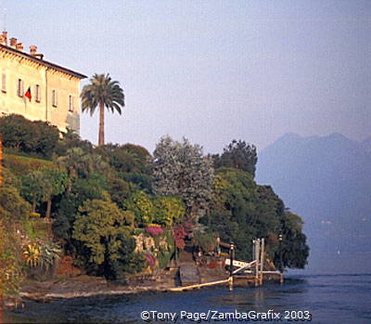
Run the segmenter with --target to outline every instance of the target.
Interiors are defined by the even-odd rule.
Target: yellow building
[[[11,38],[8,43],[7,32],[3,32],[0,36],[0,115],[13,114],[19,114],[30,120],[38,120],[47,121],[56,126],[62,131],[66,131],[67,127],[79,133],[80,117],[80,80],[87,77],[86,76],[55,64],[44,60],[43,55],[37,52],[37,46],[30,46],[29,53],[24,52],[24,48],[23,43],[19,43],[16,38]]]

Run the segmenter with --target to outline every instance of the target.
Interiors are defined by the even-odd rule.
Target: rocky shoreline
[[[73,278],[42,281],[29,280],[23,284],[20,294],[21,298],[29,299],[42,302],[48,302],[54,299],[64,298],[67,299],[81,297],[89,297],[101,295],[113,295],[130,294],[149,291],[165,291],[173,286],[172,285],[149,280],[144,280],[138,285],[123,285],[116,282],[109,282],[103,278],[91,277],[85,275],[84,275]]]
[[[145,292],[154,292],[167,291],[177,286],[176,279],[177,267],[163,272],[155,276],[135,276],[127,278],[127,285],[116,281],[109,281],[100,277],[94,277],[82,274],[76,276],[68,277],[64,276],[49,280],[44,281],[32,280],[26,280],[23,284],[20,291],[20,299],[25,299],[34,300],[40,302],[49,302],[55,299],[59,299],[63,298],[68,299],[82,297],[89,297],[103,295],[121,295]],[[225,279],[224,273],[213,269],[203,269],[201,277],[202,282]]]

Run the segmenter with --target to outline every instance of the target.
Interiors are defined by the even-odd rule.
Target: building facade
[[[15,114],[21,115],[30,120],[39,120],[46,121],[58,127],[60,131],[64,132],[69,128],[79,133],[80,123],[80,81],[87,77],[79,73],[52,63],[45,61],[42,54],[37,53],[37,47],[33,45],[28,53],[24,52],[24,48],[23,43],[19,43],[15,38],[8,39],[7,32],[3,32],[0,36],[0,115]]]

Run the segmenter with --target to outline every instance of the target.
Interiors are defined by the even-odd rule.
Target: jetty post
[[[261,243],[260,252],[260,269],[259,284],[261,285],[263,284],[263,280],[264,262],[264,254],[265,244],[265,240],[263,237],[260,242]]]
[[[233,289],[233,264],[235,253],[235,247],[233,241],[232,243],[231,241],[229,254],[230,258],[229,276],[228,280],[229,284],[229,291],[232,291]]]
[[[283,277],[283,261],[282,248],[282,244],[283,238],[282,229],[281,229],[278,236],[279,246],[279,263],[280,279],[280,283],[282,284],[284,280]]]
[[[259,263],[260,245],[260,239],[257,239],[253,241],[253,259],[256,260],[255,267],[255,285],[256,287],[259,283]]]

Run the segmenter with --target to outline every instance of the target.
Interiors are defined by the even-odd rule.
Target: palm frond
[[[103,75],[105,74],[94,74],[90,80],[90,84],[84,86],[81,93],[82,112],[88,112],[92,115],[95,111],[97,107],[102,101],[106,108],[112,112],[116,111],[120,114],[122,113],[121,109],[125,106],[125,98],[123,90],[120,86],[119,81],[113,81],[109,75],[109,74]]]

